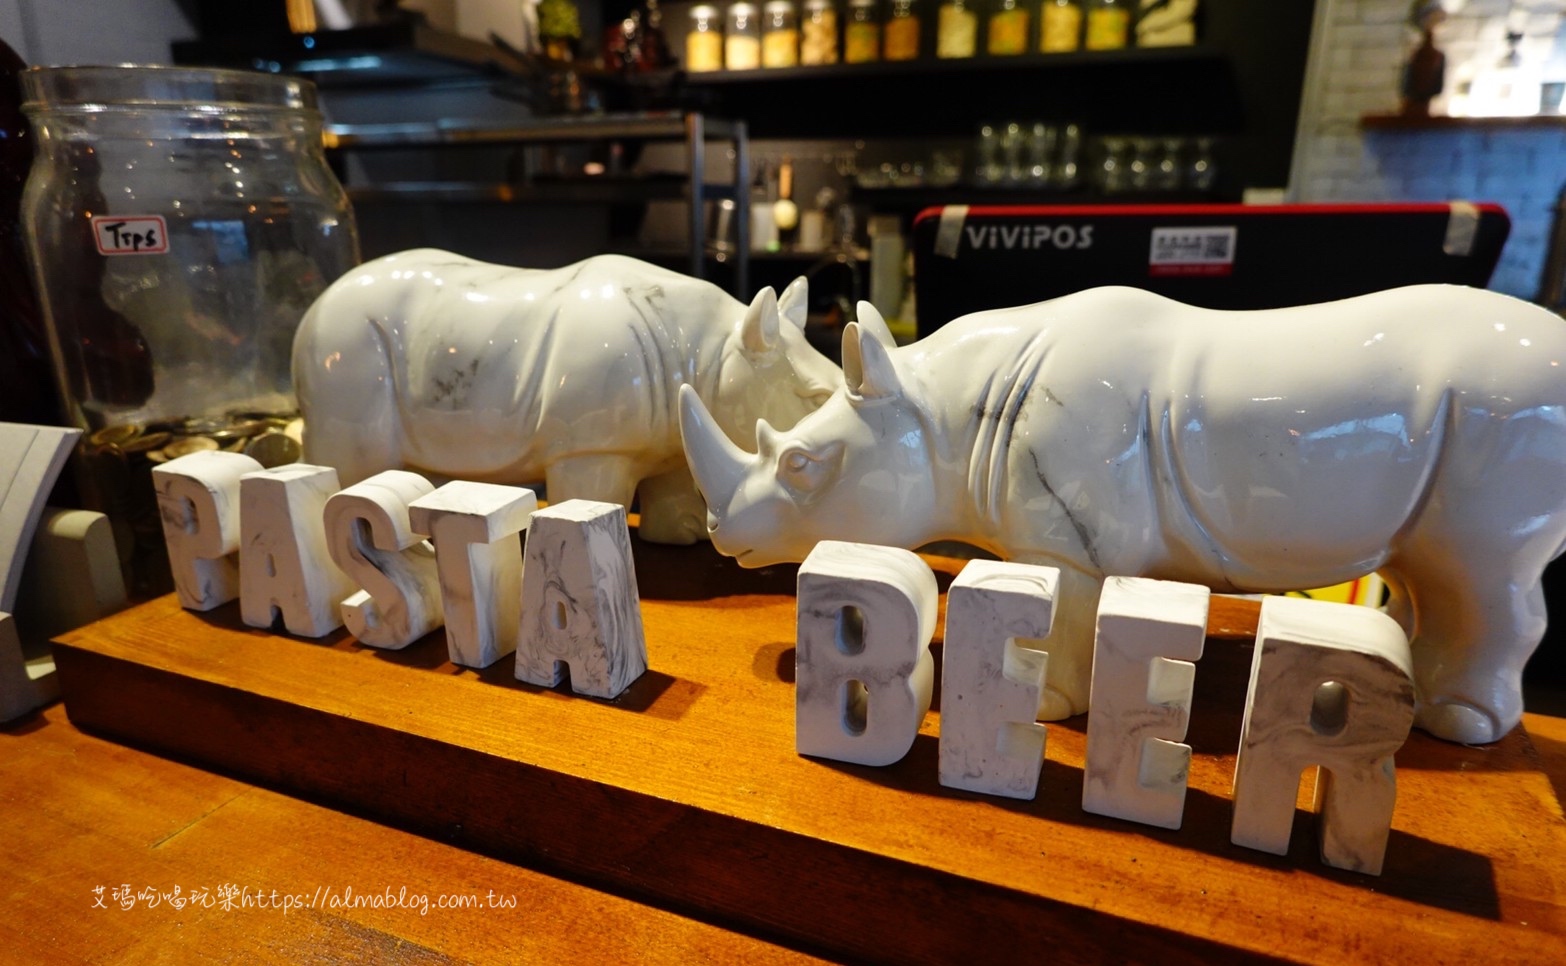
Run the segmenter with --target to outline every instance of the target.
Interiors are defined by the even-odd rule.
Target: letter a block
[[[271,628],[279,615],[290,634],[320,638],[342,625],[339,603],[356,589],[345,573],[331,562],[326,542],[323,514],[327,500],[338,491],[338,476],[334,468],[297,463],[245,474],[240,480],[241,524],[242,537],[239,554],[241,617],[249,627]]]
[[[387,649],[402,649],[442,625],[434,551],[409,524],[408,503],[433,491],[433,486],[419,474],[389,469],[331,496],[322,514],[331,558],[362,589],[341,602],[344,623],[362,644]]]
[[[569,665],[572,691],[606,699],[618,696],[647,669],[647,653],[625,511],[620,505],[583,500],[570,500],[534,512],[528,536],[522,583],[522,630],[516,649],[515,678],[539,686],[553,686],[560,683],[565,667]]]
[[[1112,577],[1106,580],[1099,603],[1091,684],[1082,805],[1085,811],[1176,830],[1182,823],[1191,751],[1183,742],[1188,728],[1195,668],[1205,643],[1210,591],[1202,586],[1142,578]]]
[[[242,454],[210,450],[180,457],[151,470],[173,577],[181,607],[206,612],[239,596],[240,478],[247,473],[263,469],[258,461]]]
[[[1320,823],[1320,860],[1330,866],[1376,875],[1381,872],[1396,796],[1394,753],[1405,742],[1414,718],[1414,691],[1408,642],[1400,627],[1388,616],[1365,607],[1271,596],[1263,602],[1234,779],[1231,839],[1235,844],[1281,855],[1287,853],[1301,772],[1312,764],[1318,766],[1314,797]]]
[[[1035,721],[1046,674],[1047,652],[1018,646],[1016,639],[1045,639],[1050,631],[1060,576],[1058,568],[977,560],[967,563],[948,591],[942,674],[941,731],[939,741],[939,780],[943,786],[1020,799],[1035,797],[1046,741],[1045,726]]]
[[[801,754],[873,766],[892,764],[907,755],[930,704],[934,677],[933,658],[929,649],[936,621],[938,591],[932,570],[915,554],[901,549],[823,540],[806,559],[798,571],[796,673],[796,750]]]
[[[474,668],[486,668],[514,650],[520,627],[522,559],[521,542],[516,535],[526,529],[538,503],[534,491],[520,487],[455,480],[408,505],[413,529],[430,535],[436,550],[449,658],[454,664]]]

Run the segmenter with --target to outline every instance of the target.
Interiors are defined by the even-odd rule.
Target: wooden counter
[[[1213,638],[1199,667],[1190,738],[1194,751],[1184,829],[1170,833],[1080,811],[1084,718],[1052,725],[1039,798],[1025,803],[951,791],[936,782],[937,713],[930,714],[909,758],[884,770],[806,759],[793,753],[792,568],[742,572],[707,548],[652,548],[635,541],[652,670],[616,703],[516,683],[508,661],[481,673],[450,666],[440,633],[396,654],[365,649],[342,633],[317,643],[240,628],[234,605],[204,616],[184,612],[168,597],[65,637],[55,648],[68,710],[77,726],[649,903],[646,928],[678,942],[718,942],[695,918],[832,954],[897,961],[968,962],[977,949],[993,960],[1068,962],[1275,959],[1330,963],[1397,960],[1566,962],[1566,821],[1546,762],[1562,757],[1566,728],[1547,718],[1534,741],[1522,728],[1490,748],[1459,748],[1417,733],[1398,756],[1400,797],[1383,877],[1329,870],[1316,860],[1312,817],[1299,811],[1290,855],[1279,858],[1229,845],[1229,790],[1250,650],[1243,640]],[[331,880],[342,859],[330,830],[357,821],[315,809],[292,836],[279,818],[268,844],[216,791],[195,825],[210,844],[213,876],[235,867],[279,889]],[[419,857],[434,844],[386,831],[377,862],[385,880],[434,893],[467,887]],[[84,776],[82,813],[59,828],[87,828],[122,802],[160,793],[140,779],[113,779],[101,792]],[[427,949],[458,956],[448,938],[432,932],[417,940]],[[631,913],[623,900],[601,895],[608,918]],[[1243,608],[1216,609],[1220,625],[1246,622]],[[278,848],[298,853],[269,875]],[[332,918],[300,916],[324,933]],[[593,927],[588,944],[618,940]]]

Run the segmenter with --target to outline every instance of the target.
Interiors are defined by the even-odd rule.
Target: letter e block
[[[565,668],[569,665],[572,691],[606,699],[618,696],[647,670],[646,646],[624,506],[587,500],[569,500],[534,512],[528,534],[522,581],[522,630],[516,649],[516,678],[539,686],[553,686],[560,683]]]
[[[454,664],[474,668],[486,668],[514,650],[520,627],[522,562],[520,532],[526,529],[538,503],[534,492],[527,488],[455,480],[408,505],[413,529],[430,535],[436,550],[449,657]]]
[[[1331,866],[1376,875],[1381,872],[1396,796],[1394,753],[1404,744],[1413,722],[1415,701],[1409,645],[1400,627],[1388,616],[1365,607],[1294,598],[1268,597],[1263,602],[1235,771],[1231,839],[1236,844],[1281,855],[1287,852],[1302,770],[1317,765],[1314,800],[1320,823],[1320,861]]]
[[[907,755],[930,704],[934,677],[933,657],[928,649],[936,622],[938,591],[932,570],[915,554],[901,549],[823,540],[806,559],[798,571],[796,671],[796,750],[801,754],[872,766],[890,765]]]
[[[362,644],[387,649],[402,649],[442,625],[434,549],[411,527],[407,504],[433,491],[433,486],[419,474],[390,469],[330,496],[322,513],[331,559],[362,589],[341,601],[343,621]]]
[[[258,461],[242,454],[217,451],[193,453],[152,468],[152,474],[173,577],[181,607],[206,612],[239,596],[240,477],[262,468]]]
[[[968,563],[948,590],[942,673],[942,699],[939,746],[939,781],[944,786],[1027,800],[1035,797],[1046,741],[1046,727],[1036,721],[1047,666],[1047,652],[1021,647],[1016,639],[1042,639],[1049,635],[1060,577],[1058,568],[977,560]]]
[[[338,475],[334,468],[297,463],[245,474],[240,480],[241,538],[239,557],[241,617],[249,627],[271,628],[280,616],[289,634],[320,638],[342,625],[339,603],[356,589],[347,576],[332,562],[326,540],[323,516],[326,502],[338,489]]]
[[[1105,581],[1098,608],[1091,683],[1082,804],[1085,811],[1176,830],[1182,822],[1191,751],[1183,742],[1188,728],[1195,668],[1205,643],[1210,591],[1202,586],[1142,578],[1112,577]]]

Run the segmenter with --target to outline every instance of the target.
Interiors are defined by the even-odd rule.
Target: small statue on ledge
[[[1422,35],[1420,45],[1414,50],[1404,68],[1401,86],[1401,114],[1406,117],[1428,117],[1430,113],[1430,102],[1443,91],[1446,59],[1444,54],[1434,46],[1433,30],[1448,17],[1441,0],[1413,0],[1410,11],[1409,22]]]

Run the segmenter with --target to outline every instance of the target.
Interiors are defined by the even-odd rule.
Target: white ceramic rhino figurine
[[[727,442],[694,392],[682,398],[682,429],[689,459],[707,502],[714,546],[750,567],[803,558],[819,539],[831,538],[913,548],[934,540],[963,540],[1012,559],[1060,566],[1063,581],[1040,716],[1050,720],[1086,710],[1097,595],[1105,575],[1139,575],[1205,584],[1219,591],[1279,591],[1329,585],[1377,570],[1391,587],[1391,612],[1411,635],[1422,728],[1447,739],[1478,744],[1498,739],[1521,718],[1520,671],[1546,629],[1540,574],[1566,540],[1566,321],[1503,294],[1458,287],[1416,286],[1315,306],[1248,312],[1206,311],[1127,287],[1096,289],[1022,308],[972,314],[901,350],[856,324],[844,332],[844,388],[788,433],[758,424],[755,456]]]
[[[705,535],[703,508],[683,459],[675,404],[681,383],[692,384],[727,432],[747,441],[758,417],[790,425],[823,402],[842,379],[836,366],[807,343],[803,334],[807,292],[801,278],[779,298],[765,288],[748,308],[715,285],[622,256],[598,256],[557,270],[527,270],[489,264],[429,248],[385,256],[346,274],[318,298],[302,321],[293,346],[294,381],[306,427],[305,460],[337,468],[344,486],[383,470],[403,467],[447,477],[515,484],[544,482],[551,501],[579,498],[629,504],[640,488],[643,538],[685,544]]]

